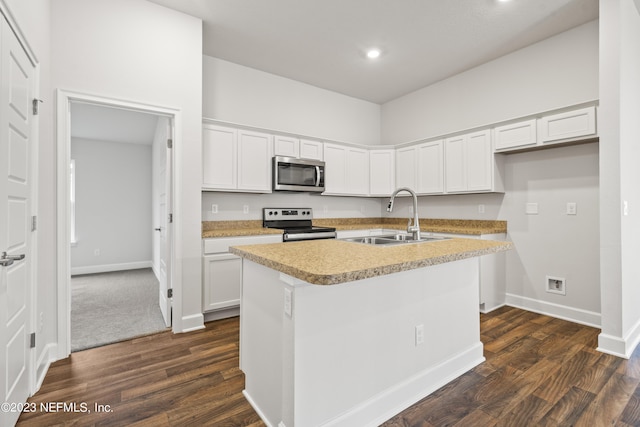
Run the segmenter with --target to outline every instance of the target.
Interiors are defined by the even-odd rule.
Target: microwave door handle
[[[316,180],[315,185],[317,188],[320,184],[320,180],[321,176],[320,166],[315,166],[316,174]]]

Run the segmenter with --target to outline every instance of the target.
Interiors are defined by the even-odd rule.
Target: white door
[[[167,143],[165,150],[161,150],[162,158],[160,162],[161,168],[159,175],[160,192],[159,197],[160,227],[159,273],[159,304],[166,326],[171,326],[171,299],[168,295],[168,290],[170,287],[170,259],[171,225],[168,220],[169,216],[169,208],[171,205],[171,184],[172,150]],[[167,119],[167,139],[172,139],[171,123]]]
[[[30,342],[32,301],[31,252],[31,229],[30,225],[31,207],[31,124],[32,118],[31,103],[34,96],[34,68],[6,21],[0,18],[1,53],[0,58],[1,103],[0,108],[0,258],[5,258],[0,263],[0,402],[11,405],[25,402],[30,393],[30,386],[33,369],[31,361],[32,353]],[[0,410],[0,426],[13,426],[17,420],[20,412]],[[19,258],[24,255],[23,259],[12,261],[6,258],[12,256]]]

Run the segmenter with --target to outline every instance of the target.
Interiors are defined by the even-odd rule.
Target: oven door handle
[[[310,240],[323,239],[336,239],[336,232],[332,231],[331,232],[327,231],[327,232],[302,233],[296,233],[292,234],[284,233],[283,238],[283,242],[292,241]]]

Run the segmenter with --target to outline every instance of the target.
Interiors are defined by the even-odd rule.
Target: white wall
[[[76,226],[77,244],[71,248],[71,274],[82,274],[138,268],[150,267],[152,258],[152,200],[151,145],[132,144],[71,138],[71,158],[75,160],[76,182]]]
[[[204,55],[203,64],[203,117],[229,122],[325,139],[369,145],[380,144],[380,105],[343,95],[306,84]]]
[[[379,198],[365,198],[326,196],[306,193],[284,193],[261,194],[213,192],[202,192],[202,221],[252,220],[262,220],[262,208],[271,207],[284,207],[305,208],[309,207],[313,209],[314,218],[336,218],[379,217],[381,213],[381,203]],[[211,204],[217,204],[219,213],[212,214]],[[244,215],[243,210],[244,205],[249,206],[249,213]]]
[[[640,19],[640,1],[604,0],[600,2],[600,50],[602,57],[600,69],[601,111],[599,120],[601,153],[600,157],[601,181],[600,225],[601,237],[601,288],[603,323],[598,345],[602,350],[616,354],[629,356],[640,340],[640,266],[638,259],[640,244],[637,237],[640,233],[640,196],[637,185],[640,179],[640,172],[637,161],[640,156],[638,141],[640,137]],[[628,213],[624,212],[624,202],[628,204]]]
[[[382,144],[397,144],[445,134],[592,100],[598,99],[598,21],[593,21],[505,56],[382,105]]]
[[[176,174],[181,194],[176,201],[174,228],[179,234],[176,239],[175,252],[177,258],[174,300],[174,330],[186,330],[201,327],[204,321],[201,312],[201,134],[202,112],[202,25],[200,20],[143,0],[52,0],[51,54],[55,59],[52,69],[52,87],[89,94],[180,110],[181,122],[177,123],[175,156],[178,167]],[[54,157],[45,159],[47,166],[53,168]],[[40,208],[55,211],[54,206],[50,204]]]

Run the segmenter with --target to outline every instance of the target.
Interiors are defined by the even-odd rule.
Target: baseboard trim
[[[542,301],[507,293],[506,296],[506,305],[538,313],[584,325],[597,328],[601,328],[601,314],[599,313],[578,309],[571,307]]]
[[[204,328],[204,317],[202,313],[182,317],[181,322],[181,331],[173,331],[176,332],[181,332],[181,333],[194,331]]]
[[[57,355],[57,344],[51,343],[45,346],[36,363],[36,370],[35,387],[33,391],[32,395],[36,393],[41,387],[50,366],[57,358],[53,355]]]
[[[232,317],[236,317],[240,315],[240,310],[239,306],[230,308],[217,310],[204,313],[204,323],[208,322],[223,319]]]
[[[635,349],[640,343],[640,322],[639,320],[625,337],[619,337],[601,333],[598,338],[598,346],[597,350],[602,352],[626,359],[630,358]]]
[[[76,267],[72,267],[70,271],[71,275],[91,274],[107,272],[130,270],[146,268],[152,268],[152,261],[143,261],[126,263],[110,264],[96,265],[90,266]]]

